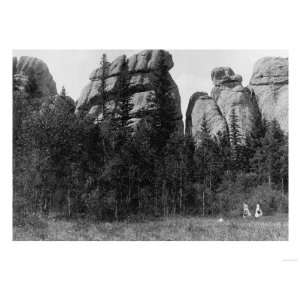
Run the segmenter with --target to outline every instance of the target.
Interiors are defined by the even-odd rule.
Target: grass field
[[[263,241],[284,241],[288,240],[288,218],[287,214],[272,216],[265,216],[258,220],[237,218],[227,219],[225,218],[223,222],[218,222],[218,218],[192,217],[172,217],[159,220],[133,223],[124,222],[104,223],[91,222],[84,219],[74,220],[59,220],[51,217],[45,218],[35,216],[27,219],[25,223],[13,227],[13,240],[23,241],[28,240],[76,241],[106,241],[110,240],[129,241]]]

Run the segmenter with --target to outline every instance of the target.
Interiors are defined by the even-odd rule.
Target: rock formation
[[[174,112],[172,118],[178,131],[183,134],[183,127],[179,93],[178,88],[168,71],[173,67],[173,62],[172,57],[168,52],[161,50],[145,50],[134,55],[128,58],[124,55],[119,57],[109,64],[107,75],[105,81],[108,98],[112,100],[108,105],[112,105],[113,100],[118,90],[120,79],[124,65],[126,65],[130,80],[130,91],[132,95],[131,100],[134,106],[131,112],[133,119],[137,122],[142,118],[134,116],[147,112],[150,106],[153,106],[153,102],[149,102],[149,94],[154,91],[155,84],[162,78],[164,78],[165,88],[170,96],[170,111]],[[101,68],[96,68],[89,77],[90,81],[82,91],[77,103],[76,110],[77,113],[89,113],[95,116],[101,114],[102,105],[101,107],[102,100],[99,94]]]
[[[276,119],[284,131],[288,133],[288,59],[279,57],[265,57],[258,60],[254,66],[253,73],[251,78],[249,87],[252,88],[256,96],[258,105],[264,118],[269,121]]]
[[[23,56],[18,59],[15,56],[13,59],[13,73],[14,89],[27,93],[34,97],[41,97],[46,96],[53,95],[57,94],[56,85],[48,68],[46,64],[41,60],[37,58],[31,57]]]
[[[207,121],[212,136],[217,136],[219,131],[221,133],[227,132],[227,123],[215,101],[205,92],[196,92],[190,98],[186,114],[186,134],[191,134],[195,136],[201,127],[204,115]]]
[[[217,136],[218,132],[225,133],[230,129],[230,114],[234,109],[238,118],[240,130],[243,137],[250,133],[254,125],[255,119],[261,114],[268,120],[276,119],[284,131],[288,133],[288,58],[266,57],[257,61],[254,67],[252,76],[248,87],[242,86],[242,77],[238,75],[229,67],[219,67],[212,70],[211,77],[213,84],[210,98],[206,92],[195,92],[190,99],[186,115],[186,133],[195,136],[200,129],[204,114],[207,120],[212,135]],[[128,58],[124,54],[108,64],[108,71],[105,80],[108,97],[108,107],[114,105],[114,97],[117,95],[121,77],[125,69],[129,76],[130,83],[129,88],[132,102],[134,106],[131,112],[132,119],[136,125],[147,118],[147,113],[156,107],[150,97],[154,92],[158,82],[164,82],[164,89],[168,91],[170,102],[166,105],[170,110],[177,131],[182,134],[183,129],[179,90],[168,71],[174,66],[172,57],[168,52],[161,50],[144,50]],[[91,115],[95,117],[101,116],[102,101],[99,91],[101,80],[101,68],[95,69],[90,75],[88,84],[82,91],[75,108],[74,100],[69,97],[62,97],[57,95],[56,84],[46,64],[38,58],[23,56],[18,59],[13,57],[13,87],[15,91],[20,91],[30,98],[34,97],[38,98],[49,97],[41,108],[50,107]]]
[[[31,57],[23,56],[18,60],[15,56],[13,59],[13,90],[17,92],[20,97],[29,101],[34,98],[36,105],[36,109],[43,113],[49,109],[54,110],[60,113],[74,113],[75,109],[75,102],[71,97],[59,95],[57,93],[56,84],[45,62],[37,58]]]
[[[251,132],[254,125],[255,119],[259,113],[258,107],[252,92],[246,87],[242,87],[242,78],[240,75],[236,75],[232,69],[228,67],[221,67],[213,69],[211,76],[214,86],[211,93],[212,98],[215,100],[227,122],[230,131],[230,115],[234,109],[238,119],[240,131],[242,138],[245,138],[247,134]]]
[[[226,132],[226,130],[230,129],[230,116],[233,109],[238,117],[238,123],[243,140],[244,140],[247,134],[250,133],[254,125],[255,119],[259,114],[259,110],[254,96],[251,90],[242,86],[242,77],[234,73],[232,69],[228,67],[220,67],[213,69],[211,74],[211,78],[214,85],[211,92],[211,98],[205,93],[195,93],[190,100],[186,116],[186,132],[190,132],[194,135],[200,130],[201,122],[205,113],[208,119],[212,136],[216,136],[218,132]]]

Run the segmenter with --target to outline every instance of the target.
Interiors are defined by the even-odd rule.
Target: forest
[[[99,93],[102,99],[102,113],[96,120],[88,115],[74,114],[75,106],[67,95],[67,91],[63,88],[59,96],[31,97],[13,88],[13,200],[14,222],[29,214],[55,214],[71,218],[84,217],[99,221],[113,221],[155,218],[176,215],[215,216],[240,216],[244,201],[253,210],[258,202],[266,215],[278,212],[288,212],[288,138],[281,129],[276,120],[268,122],[260,115],[256,117],[254,130],[244,138],[241,134],[237,115],[233,109],[230,117],[229,134],[222,134],[212,137],[205,115],[196,139],[191,135],[178,135],[172,121],[172,111],[165,105],[168,101],[169,94],[164,88],[163,79],[156,83],[155,90],[150,96],[149,102],[153,103],[153,109],[147,111],[147,117],[135,127],[132,120],[139,117],[131,113],[132,107],[128,76],[125,71],[117,96],[109,100],[106,92],[104,79],[100,86]],[[102,60],[102,78],[105,78],[105,55]]]

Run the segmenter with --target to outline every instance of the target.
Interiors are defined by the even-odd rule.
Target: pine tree
[[[110,151],[109,159],[106,164],[111,169],[106,171],[110,173],[111,182],[110,184],[115,193],[115,203],[114,214],[116,219],[118,219],[124,208],[124,201],[126,202],[126,206],[131,202],[132,186],[132,157],[131,152],[132,140],[131,113],[133,106],[131,102],[130,80],[129,76],[127,63],[124,63],[119,79],[118,92],[114,99],[114,107],[110,113],[106,113],[106,119],[105,121],[108,127]]]
[[[99,92],[101,99],[102,115],[102,119],[105,120],[107,115],[107,110],[106,105],[108,101],[108,97],[106,89],[106,80],[108,73],[109,64],[107,60],[106,54],[103,54],[100,62],[100,66],[99,70],[100,76],[100,81]]]
[[[167,172],[168,164],[168,143],[172,134],[175,130],[175,124],[174,119],[175,111],[171,108],[175,107],[172,104],[172,97],[168,88],[169,84],[168,71],[162,60],[160,72],[153,83],[154,87],[154,92],[149,94],[147,101],[149,103],[153,103],[152,110],[148,111],[149,129],[149,135],[151,151],[152,167],[154,170],[153,191],[157,210],[160,210],[161,214],[166,215],[170,212],[170,205],[169,201],[171,189],[168,185],[168,176]]]
[[[282,178],[285,186],[287,186],[288,176],[288,142],[287,138],[284,134],[276,120],[274,120],[268,123],[264,122],[266,130],[265,136],[260,140],[260,144],[257,148],[250,162],[251,162],[252,169],[258,176],[260,182],[268,182],[270,186],[274,185],[281,186],[282,184]]]
[[[227,130],[226,131],[217,133],[217,142],[219,149],[219,153],[220,153],[219,157],[222,163],[222,173],[224,173],[228,174],[230,170],[231,166],[231,150],[229,134]]]
[[[242,152],[242,163],[241,161],[242,169],[246,172],[255,171],[255,166],[254,161],[253,159],[257,150],[262,147],[262,143],[264,136],[265,136],[267,127],[266,122],[262,117],[261,113],[258,111],[254,118],[253,123],[253,125],[250,132],[246,134],[244,146],[243,144],[241,148]]]
[[[184,146],[185,150],[184,150],[186,157],[186,165],[188,172],[188,176],[191,180],[191,182],[194,178],[195,168],[194,160],[194,156],[196,149],[196,144],[194,139],[191,134],[187,135],[186,135],[184,139]]]
[[[204,182],[206,177],[208,175],[209,163],[210,159],[211,161],[211,149],[213,142],[213,141],[210,135],[210,130],[207,121],[206,116],[204,113],[200,128],[200,131],[196,134],[197,144],[197,148],[195,152],[195,158],[197,162],[198,170],[198,174],[197,176],[200,181]]]
[[[66,97],[66,90],[64,86],[63,85],[60,93],[60,96],[64,98]]]
[[[130,114],[134,106],[134,105],[131,101],[130,80],[130,78],[128,72],[128,68],[127,64],[126,64],[120,79],[118,106],[120,118],[121,120],[121,126],[124,128],[128,127],[130,124],[131,115]]]
[[[263,142],[263,147],[266,154],[265,162],[265,166],[268,173],[268,177],[270,182],[276,184],[281,184],[281,173],[282,163],[281,159],[284,151],[283,151],[285,143],[285,137],[283,132],[280,127],[280,126],[276,120],[272,120],[270,123]]]
[[[242,157],[241,148],[242,150],[241,143],[241,137],[240,128],[238,123],[239,121],[234,108],[231,110],[230,117],[229,136],[231,147],[231,166],[232,170],[236,171],[240,169],[241,165],[240,166],[241,155]]]
[[[201,124],[200,129],[196,134],[196,138],[202,146],[205,145],[210,142],[211,138],[211,135],[210,130],[206,116],[206,114],[204,114],[202,120]]]
[[[207,120],[204,114],[201,126],[201,131],[197,134],[199,141],[195,152],[194,159],[195,166],[196,181],[200,184],[201,188],[201,195],[201,209],[202,215],[212,212],[213,208],[212,198],[220,181],[224,171],[224,164],[221,149],[218,138],[212,137],[210,131]],[[208,196],[212,200],[208,201]]]
[[[152,137],[153,143],[153,147],[157,149],[157,153],[162,153],[163,149],[171,135],[175,129],[174,114],[175,116],[175,108],[172,104],[172,98],[168,89],[167,88],[169,85],[167,68],[165,68],[162,62],[162,66],[160,74],[154,83],[154,93],[150,97],[154,97],[153,101],[156,109],[152,110],[151,114],[152,118],[152,128],[153,132]]]

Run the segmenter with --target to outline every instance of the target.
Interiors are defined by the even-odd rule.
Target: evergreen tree
[[[66,90],[64,86],[63,85],[60,93],[60,96],[64,98],[66,97]]]
[[[217,133],[216,142],[218,144],[219,148],[219,153],[220,153],[219,157],[222,163],[222,173],[224,173],[228,174],[231,168],[231,148],[229,134],[227,130],[226,131]]]
[[[107,115],[107,110],[106,105],[108,101],[108,97],[106,89],[106,79],[108,75],[108,72],[109,64],[107,60],[106,54],[103,54],[100,63],[99,73],[100,79],[99,94],[101,98],[102,115],[102,119],[105,120]]]
[[[156,109],[153,109],[151,114],[152,120],[152,146],[157,149],[157,153],[161,153],[168,140],[175,129],[175,124],[174,120],[175,110],[170,92],[167,88],[169,85],[168,76],[168,72],[166,68],[162,65],[162,69],[160,75],[154,83],[154,94],[150,94],[149,97],[154,97],[153,101]]]
[[[281,175],[282,161],[281,159],[284,151],[284,147],[287,143],[284,134],[276,120],[272,120],[267,130],[263,144],[263,148],[266,156],[265,159],[265,169],[267,170],[269,182],[279,185],[281,184],[282,174]]]
[[[244,145],[242,145],[241,150],[241,166],[243,171],[248,172],[252,171],[256,172],[253,159],[255,154],[258,149],[262,147],[262,142],[264,137],[266,133],[266,129],[267,127],[266,122],[262,117],[259,111],[258,111],[254,118],[252,127],[250,133],[246,134],[245,141]]]
[[[101,125],[102,128],[106,127],[107,134],[106,141],[106,150],[109,146],[108,156],[105,163],[105,177],[110,179],[110,191],[115,191],[115,202],[114,213],[115,219],[118,219],[121,215],[124,208],[124,200],[127,204],[131,202],[132,186],[132,157],[131,153],[132,139],[131,115],[130,114],[133,107],[131,100],[130,83],[127,62],[122,67],[118,89],[118,92],[114,99],[114,107],[110,113],[106,113],[104,122]]]
[[[231,169],[236,172],[236,171],[240,169],[241,165],[242,149],[241,145],[242,139],[240,131],[240,128],[238,123],[239,121],[234,108],[231,111],[230,115],[229,136],[231,147]]]
[[[257,174],[260,182],[268,182],[270,186],[273,184],[280,186],[282,185],[282,178],[286,187],[287,186],[288,168],[288,142],[287,138],[284,134],[276,120],[267,123],[265,136],[260,140],[260,146],[257,147],[255,152],[251,161],[252,170]]]
[[[210,141],[211,139],[211,135],[210,130],[206,116],[206,114],[204,114],[202,120],[201,124],[200,129],[196,134],[196,139],[203,147],[203,145],[207,145]]]
[[[115,144],[114,149],[116,157],[119,162],[118,167],[118,173],[116,174],[117,184],[116,189],[117,193],[116,198],[116,207],[118,206],[122,208],[125,200],[127,204],[131,202],[132,186],[132,172],[133,166],[132,148],[132,136],[131,117],[130,113],[133,108],[133,104],[131,103],[130,84],[130,78],[128,72],[127,62],[123,67],[123,71],[120,80],[118,97],[115,102],[115,111],[112,118],[112,134],[115,138]],[[118,218],[116,211],[114,216]]]
[[[191,136],[193,135],[186,135],[184,138],[184,146],[185,150],[184,150],[186,158],[186,167],[188,171],[188,176],[191,180],[191,182],[194,178],[195,171],[194,156],[196,149],[196,144],[194,138]]]
[[[121,74],[119,89],[119,96],[118,103],[119,113],[121,121],[121,125],[124,129],[130,125],[130,121],[131,117],[130,113],[135,105],[131,102],[130,80],[130,78],[128,72],[128,67],[126,63],[122,76]]]
[[[221,179],[221,177],[224,171],[224,163],[222,153],[222,149],[220,143],[217,138],[210,137],[211,136],[207,120],[204,114],[201,126],[201,131],[197,134],[198,136],[199,142],[196,149],[194,157],[194,161],[196,168],[196,181],[200,184],[202,197],[201,198],[201,211],[203,215],[208,213],[212,213],[213,207],[212,199],[214,194]],[[207,201],[209,197],[210,201]]]

